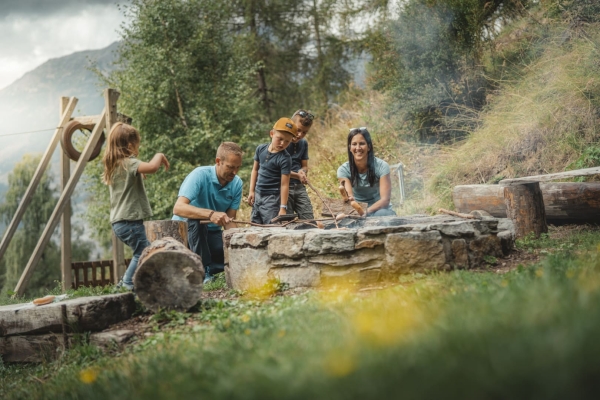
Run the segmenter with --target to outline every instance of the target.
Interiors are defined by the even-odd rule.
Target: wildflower
[[[98,376],[99,372],[97,368],[87,368],[81,371],[80,371],[79,375],[80,381],[86,384],[90,384],[96,381]]]

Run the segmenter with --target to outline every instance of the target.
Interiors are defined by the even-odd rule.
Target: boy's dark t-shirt
[[[255,190],[261,195],[279,194],[280,190],[281,180],[281,175],[285,175],[290,174],[291,170],[292,160],[289,154],[285,151],[281,151],[277,153],[272,153],[268,151],[269,143],[258,145],[255,153],[254,160],[259,162],[260,167],[258,171],[258,176]]]
[[[308,151],[308,142],[304,139],[302,139],[296,143],[290,143],[285,151],[289,153],[291,157],[292,161],[291,171],[298,172],[302,167],[302,160],[309,160]],[[302,183],[297,179],[290,179],[290,183]]]

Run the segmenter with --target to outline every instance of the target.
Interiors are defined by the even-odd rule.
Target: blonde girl
[[[104,167],[103,182],[109,186],[110,196],[110,220],[114,233],[119,239],[133,250],[133,256],[123,278],[117,286],[133,290],[133,277],[142,251],[149,245],[143,224],[143,219],[153,216],[145,190],[143,180],[146,174],[152,174],[158,171],[163,164],[167,171],[170,165],[164,154],[158,153],[148,162],[143,162],[137,159],[140,143],[140,133],[133,127],[123,123],[116,123],[109,132],[107,147],[103,159]]]

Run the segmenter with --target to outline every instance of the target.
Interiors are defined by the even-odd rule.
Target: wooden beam
[[[15,232],[28,206],[31,202],[33,195],[42,178],[45,171],[49,163],[53,153],[58,143],[64,127],[69,121],[78,101],[76,97],[71,97],[63,112],[58,125],[45,152],[21,201],[0,243],[0,259],[2,259]]]
[[[505,179],[499,182],[500,185],[508,186],[531,183],[540,182],[545,182],[560,179],[574,178],[574,177],[595,175],[600,174],[600,167],[595,167],[591,168],[568,171],[557,173],[533,176],[517,178]]]
[[[89,159],[104,129],[106,120],[105,118],[101,118],[95,126],[89,139],[76,165],[75,169],[59,199],[49,220],[16,286],[14,291],[17,296],[22,296],[35,267],[39,261],[45,248],[58,224],[61,215],[75,188],[78,181],[82,174],[88,159]],[[102,112],[105,116],[106,110]]]
[[[124,257],[124,245],[116,236],[114,232],[111,232],[112,238],[113,277],[115,281],[112,283],[117,283],[120,278],[124,275],[126,268]],[[106,89],[104,93],[106,114],[107,138],[108,141],[111,128],[118,120],[117,103],[120,93],[113,89]]]
[[[73,281],[71,264],[72,260],[71,225],[71,218],[72,212],[70,199],[69,199],[62,214],[61,221],[61,279],[63,292],[70,289]],[[70,177],[70,159],[61,147],[60,155],[61,163],[61,191],[64,191]],[[61,116],[68,105],[68,97],[60,97]]]
[[[79,122],[83,125],[89,125],[96,124],[101,115],[94,115],[92,116],[81,116],[73,118],[71,119]]]

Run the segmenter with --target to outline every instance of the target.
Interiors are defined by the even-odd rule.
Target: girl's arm
[[[248,203],[253,206],[254,205],[255,193],[255,188],[257,180],[258,172],[260,165],[255,159],[253,166],[251,174],[250,186],[249,191],[248,199]]]
[[[344,185],[345,188],[348,194],[348,199],[349,201],[353,201],[355,200],[353,196],[352,186],[350,180],[347,178],[338,178],[340,183],[340,184]]]
[[[390,174],[385,175],[380,177],[379,185],[380,199],[373,204],[366,210],[368,214],[372,213],[380,209],[386,208],[390,205],[391,191],[391,181]]]
[[[139,164],[137,172],[143,174],[152,174],[158,171],[161,165],[165,165],[165,171],[167,171],[170,165],[166,157],[163,153],[156,153],[154,157],[148,162],[142,162]]]
[[[288,174],[284,174],[286,175],[281,175],[281,185],[280,190],[281,194],[280,203],[281,205],[285,205],[287,206],[289,194],[289,185],[290,175]],[[287,209],[283,208],[280,207],[279,214],[280,215],[284,215],[287,213]]]

